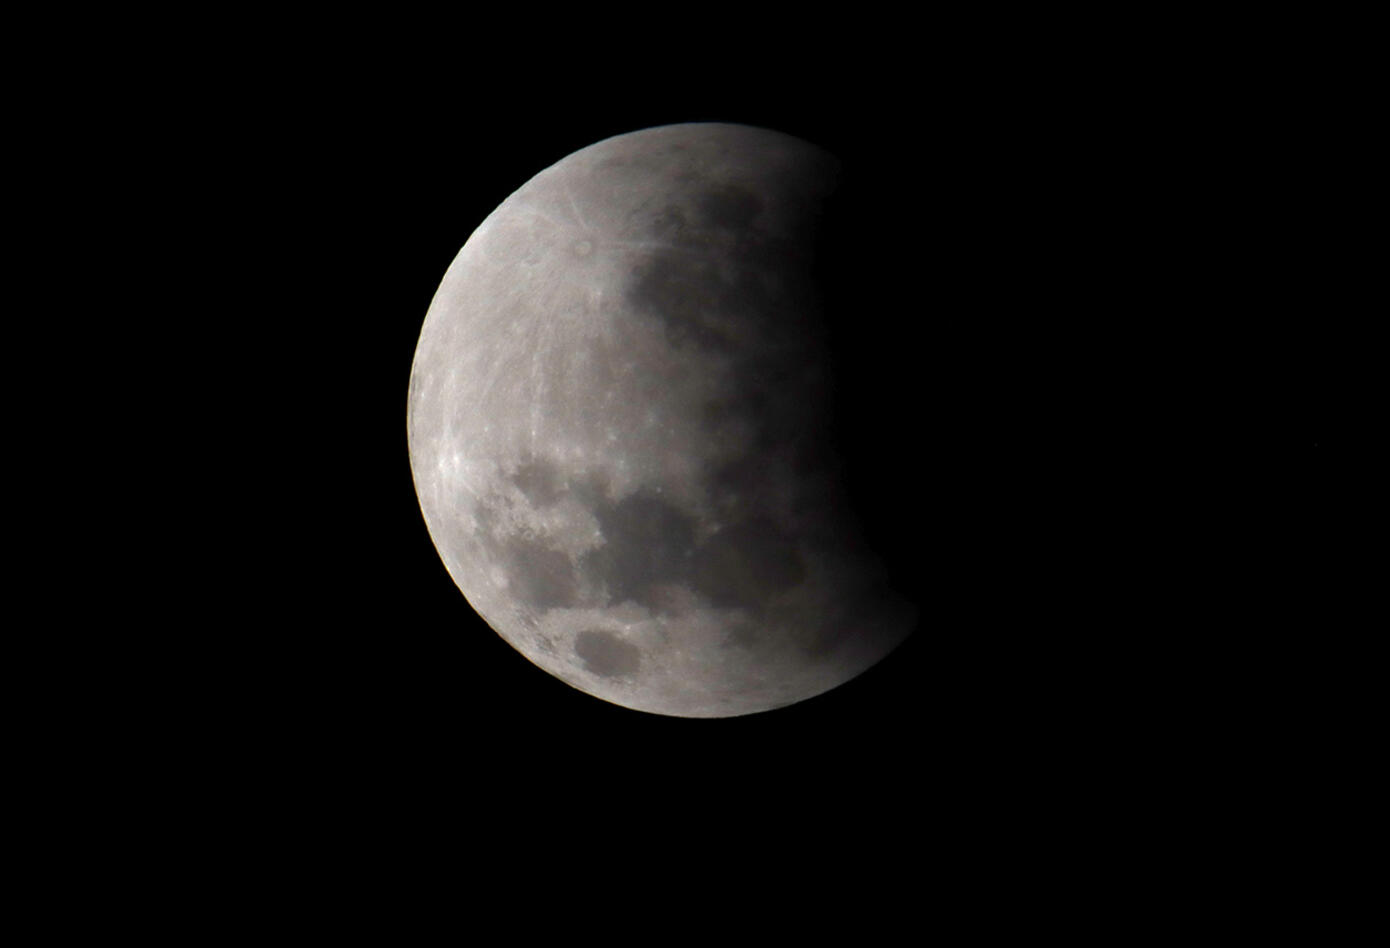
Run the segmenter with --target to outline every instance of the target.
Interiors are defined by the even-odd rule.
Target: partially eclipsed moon
[[[538,666],[584,692],[629,708],[684,717],[724,717],[767,710],[817,695],[858,675],[907,637],[915,618],[913,608],[890,590],[847,505],[825,422],[832,386],[821,303],[812,275],[816,221],[837,180],[837,161],[812,145],[779,133],[738,125],[689,123],[613,137],[573,154],[526,182],[477,228],[447,271],[425,319],[411,375],[408,418],[411,465],[425,520],[449,572],[472,605],[500,635]]]

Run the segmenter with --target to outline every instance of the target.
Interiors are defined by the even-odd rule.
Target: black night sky
[[[277,746],[301,765],[362,767],[400,792],[481,794],[505,811],[524,800],[567,808],[635,793],[639,811],[661,798],[701,800],[714,811],[764,807],[790,820],[839,799],[886,814],[910,805],[920,764],[956,738],[932,724],[933,690],[962,672],[928,671],[929,635],[919,634],[867,674],[821,697],[773,712],[728,720],[684,720],[641,714],[583,695],[531,665],[474,615],[434,551],[414,494],[405,441],[406,386],[421,321],[444,270],[472,231],[504,198],[540,170],[588,144],[617,133],[682,121],[728,121],[769,127],[817,142],[843,158],[854,188],[842,211],[862,229],[842,246],[833,290],[846,303],[839,351],[861,394],[846,400],[845,438],[860,457],[857,488],[892,552],[897,582],[927,617],[940,582],[961,582],[964,574],[930,539],[963,515],[941,500],[940,448],[953,424],[927,406],[940,401],[934,366],[950,362],[926,343],[935,310],[929,273],[950,247],[928,222],[941,204],[920,165],[932,149],[918,123],[884,123],[876,113],[905,114],[915,94],[907,79],[866,114],[858,87],[781,75],[738,87],[636,86],[622,77],[595,78],[580,98],[463,97],[453,81],[434,73],[378,86],[366,77],[350,78],[274,110],[255,180],[273,180],[282,218],[267,222],[266,265],[284,270],[275,288],[291,295],[264,316],[273,359],[293,387],[293,415],[276,420],[260,446],[280,490],[275,528],[262,554],[276,579],[263,645],[274,658],[260,671],[286,721]],[[946,710],[955,719],[993,712]]]
[[[200,273],[237,311],[239,498],[247,510],[231,594],[209,569],[206,602],[225,605],[236,629],[215,633],[207,675],[235,683],[217,729],[319,814],[366,807],[420,834],[449,812],[449,831],[489,833],[498,824],[562,845],[663,828],[694,849],[708,826],[753,825],[799,845],[826,831],[884,852],[898,839],[1054,825],[1045,813],[1119,805],[1126,788],[1162,784],[1154,760],[1224,762],[1231,680],[1263,695],[1297,642],[1282,626],[1319,610],[1327,592],[1315,557],[1340,522],[1336,485],[1349,444],[1339,410],[1356,378],[1342,356],[1340,257],[1308,242],[1327,195],[1269,197],[1310,135],[1333,135],[1338,119],[1283,89],[1235,102],[1122,69],[1123,54],[1085,65],[1020,55],[1007,70],[939,44],[762,57],[730,45],[724,81],[695,81],[674,62],[542,69],[533,50],[480,51],[473,35],[449,58],[406,45],[342,47],[299,72],[291,47],[271,72],[241,60],[196,98],[180,154],[211,155],[193,214],[225,222],[245,240]],[[684,121],[728,121],[775,128],[828,148],[846,163],[845,237],[831,278],[848,398],[839,421],[858,461],[856,495],[890,551],[897,581],[922,612],[917,634],[879,666],[834,691],[791,707],[731,720],[680,720],[625,710],[576,691],[533,666],[474,615],[434,551],[414,494],[406,445],[406,392],[417,334],[439,279],[475,226],[534,173],[614,133]],[[1204,604],[1235,589],[1281,619],[1255,628]],[[1243,747],[1271,739],[1254,726]]]

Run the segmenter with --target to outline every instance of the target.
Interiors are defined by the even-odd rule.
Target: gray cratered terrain
[[[759,128],[689,123],[615,136],[571,155],[528,181],[478,227],[449,268],[425,318],[410,380],[408,431],[413,476],[430,534],[456,584],[489,625],[533,663],[584,692],[629,708],[683,717],[724,717],[767,710],[817,695],[856,676],[890,652],[912,630],[914,609],[891,592],[842,499],[839,461],[825,434],[832,389],[821,304],[811,274],[816,220],[838,176],[835,159],[807,142]]]

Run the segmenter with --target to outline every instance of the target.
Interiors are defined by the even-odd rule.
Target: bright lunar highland
[[[901,643],[915,625],[915,608],[892,590],[846,499],[840,458],[827,429],[836,385],[822,297],[815,276],[818,224],[840,174],[833,156],[797,138],[748,126],[703,123],[657,127],[600,141],[545,169],[504,201],[471,235],[444,277],[424,320],[409,382],[408,438],[413,477],[429,533],[453,579],[480,616],[531,662],[583,692],[628,708],[681,717],[725,717],[764,711],[818,695],[860,674]]]

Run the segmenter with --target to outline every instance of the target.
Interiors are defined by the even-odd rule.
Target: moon
[[[881,660],[908,636],[916,622],[916,607],[894,591],[845,494],[842,458],[827,430],[837,382],[824,302],[816,281],[819,224],[841,174],[838,160],[818,147],[780,132],[734,124],[699,123],[657,127],[609,138],[573,153],[526,182],[477,227],[448,269],[425,316],[411,372],[407,418],[410,464],[425,523],[447,570],[468,601],[498,634],[538,667],[589,695],[642,712],[701,719],[746,715],[791,704],[831,690]]]

